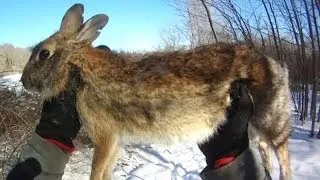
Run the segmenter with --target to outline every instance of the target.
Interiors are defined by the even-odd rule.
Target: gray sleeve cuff
[[[42,179],[61,179],[62,176],[66,165],[69,159],[69,155],[65,153],[59,148],[55,145],[48,142],[34,132],[30,140],[26,146],[24,148],[20,156],[20,161],[23,161],[28,158],[32,157],[38,160],[41,166],[42,171],[41,174],[35,178],[39,180]]]
[[[202,171],[200,175],[203,180],[257,180],[267,180],[271,179],[269,175],[266,172],[262,164],[258,162],[255,156],[249,148],[246,150],[232,162],[224,166],[217,169],[212,169],[207,167]]]

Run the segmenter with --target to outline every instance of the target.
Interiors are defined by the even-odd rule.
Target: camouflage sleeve
[[[15,165],[15,166],[8,175],[7,180],[23,179],[46,180],[61,180],[67,163],[69,159],[69,155],[64,152],[59,148],[55,145],[50,143],[35,133],[34,132],[31,139],[28,143],[24,148],[21,154],[19,159],[19,163]]]
[[[230,163],[217,169],[211,169],[207,167],[202,171],[200,175],[203,180],[258,180],[271,180],[270,174],[266,172],[262,164],[258,160],[255,154],[252,150],[248,148],[233,161]]]

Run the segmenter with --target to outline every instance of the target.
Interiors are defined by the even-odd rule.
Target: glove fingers
[[[29,158],[24,161],[19,163],[11,170],[6,179],[7,180],[20,180],[24,179],[25,180],[32,180],[41,173],[42,169],[40,164],[39,161],[33,158]]]
[[[207,163],[210,162],[220,157],[229,156],[236,156],[248,147],[249,140],[248,139],[248,121],[250,120],[252,113],[252,101],[249,90],[247,88],[248,83],[242,80],[238,80],[231,84],[230,95],[232,100],[231,105],[227,111],[227,122],[220,127],[215,135],[211,137],[208,141],[198,145],[200,149],[206,157]]]

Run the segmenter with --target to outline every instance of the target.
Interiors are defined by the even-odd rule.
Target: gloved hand
[[[111,50],[108,46],[104,45],[100,45],[94,48],[105,50],[108,51],[112,51]]]
[[[77,75],[78,71],[72,71],[71,77],[68,89],[60,94],[56,97],[51,99],[44,102],[41,114],[40,122],[36,127],[35,132],[40,136],[46,140],[54,144],[65,152],[69,153],[74,150],[74,146],[72,141],[78,133],[81,126],[76,108],[76,90],[81,84],[81,79]],[[42,172],[42,168],[41,164],[38,160],[31,156],[15,165],[8,175],[6,180],[16,180],[21,179],[32,180],[36,177]],[[48,152],[43,149],[39,149],[40,145],[38,143],[39,147],[35,157],[39,157],[37,154],[38,153],[46,157]],[[42,161],[45,167],[49,166],[46,161]],[[29,153],[30,149],[25,152]],[[58,162],[60,157],[55,157],[58,158]],[[41,142],[38,139],[37,142]]]
[[[57,141],[65,145],[70,147],[74,147],[72,141],[76,136],[80,130],[80,126],[79,117],[76,108],[76,93],[71,91],[67,91],[62,93],[57,97],[50,100],[45,100],[43,106],[40,121],[35,130],[37,134],[46,139],[50,141],[51,140]]]
[[[248,133],[248,122],[251,117],[253,109],[253,103],[247,88],[248,83],[243,80],[238,80],[233,83],[231,87],[230,94],[232,101],[231,105],[227,111],[227,122],[220,127],[215,135],[211,137],[208,141],[198,145],[201,151],[202,151],[206,158],[207,166],[210,168],[218,168],[231,162],[239,155],[248,148],[249,144]]]
[[[67,152],[72,152],[74,149],[73,140],[79,132],[81,126],[78,113],[76,109],[76,92],[77,88],[81,85],[81,80],[77,70],[73,67],[71,72],[71,76],[67,90],[61,93],[56,97],[49,100],[44,101],[40,121],[36,128],[35,132],[43,138],[55,144],[62,149]]]

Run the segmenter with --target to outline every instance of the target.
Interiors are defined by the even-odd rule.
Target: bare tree
[[[234,22],[238,24],[238,28],[239,28],[244,38],[246,43],[253,45],[253,43],[250,30],[250,26],[248,25],[248,21],[246,21],[242,15],[239,12],[236,8],[234,4],[231,0],[227,0],[227,2],[225,2],[226,6],[230,9],[234,16],[236,21]]]
[[[320,107],[319,105],[318,116],[318,122],[320,122]],[[320,139],[320,126],[319,128],[319,132],[318,130],[317,138]]]
[[[185,30],[180,32],[188,32],[186,37],[191,37],[190,46],[193,47],[205,44],[216,42],[214,32],[219,42],[235,42],[244,41],[255,46],[266,54],[278,60],[284,61],[288,65],[290,77],[292,92],[291,92],[295,107],[300,114],[299,118],[303,125],[308,119],[310,111],[314,119],[317,105],[314,102],[316,93],[312,93],[312,105],[309,104],[309,96],[311,87],[314,92],[319,89],[315,83],[319,79],[318,75],[320,58],[319,52],[320,46],[318,42],[319,36],[319,29],[320,5],[314,0],[282,0],[269,0],[251,1],[245,4],[235,0],[223,0],[219,1],[213,0],[174,0],[183,4],[180,8],[184,14]],[[248,8],[248,3],[251,8]]]
[[[163,49],[168,50],[175,50],[179,48],[180,46],[180,42],[182,38],[181,35],[183,33],[180,33],[178,28],[175,26],[170,26],[166,28],[161,30],[160,32],[160,36],[162,43]]]
[[[5,47],[1,47],[2,51],[3,54],[0,54],[0,57],[3,57],[5,62],[5,66],[8,67],[12,66],[13,62],[12,58],[10,57],[8,51]]]
[[[269,9],[267,7],[265,0],[262,0],[262,3],[265,9],[265,11],[267,14],[267,15],[269,22],[272,33],[272,38],[273,36],[274,43],[276,47],[277,55],[277,59],[281,60],[279,59],[281,59],[279,48],[278,46],[277,37],[275,31],[275,29],[273,23],[271,19],[271,15],[269,13]],[[267,1],[269,2],[269,0],[267,0]]]
[[[306,62],[307,60],[306,56],[305,43],[303,29],[301,25],[301,21],[299,17],[297,12],[298,12],[296,5],[296,0],[290,0],[291,2],[292,9],[294,14],[294,18],[296,23],[299,34],[300,41],[301,45],[301,53],[300,51],[301,57],[301,62],[302,72],[307,72]],[[306,118],[308,114],[308,73],[304,74],[303,74],[301,82],[303,85],[304,93],[302,97],[302,102],[303,100],[302,107],[302,112],[300,118],[300,119],[304,125]]]
[[[255,9],[253,8],[251,0],[249,0],[251,7],[253,16],[255,20],[257,27],[257,32],[259,33],[262,47],[263,54],[264,52],[265,54],[266,48],[264,37],[262,33],[261,22],[261,17],[259,18],[257,17]]]
[[[320,35],[316,15],[315,10],[315,6],[313,1],[311,2],[313,18],[315,29],[317,43],[318,49],[318,53],[317,60],[315,59],[314,72],[315,70],[315,76],[314,78],[316,82],[315,87],[316,93],[318,92],[319,88],[318,86],[320,82],[319,77],[318,65],[320,64],[320,54],[319,56],[320,48]],[[317,0],[316,4],[320,17],[320,0]],[[319,106],[318,115],[318,120],[316,121],[320,122],[320,104]],[[320,126],[318,131],[317,138],[319,138],[320,140]],[[313,110],[316,111],[316,104],[314,106],[315,109]],[[315,97],[316,99],[318,98],[316,97]],[[316,102],[316,100],[314,101]],[[315,113],[317,112],[313,112]]]
[[[202,3],[204,8],[205,8],[207,15],[210,26],[211,29],[216,43],[217,41],[218,43],[218,39],[216,33],[214,29],[213,24],[211,17],[211,14],[209,10],[205,1],[206,0],[201,0]]]
[[[233,37],[233,38],[236,42],[240,40],[239,39],[235,28],[233,24],[235,21],[233,17],[228,13],[224,10],[221,9],[224,9],[219,7],[219,3],[207,3],[212,7],[218,11],[228,23],[230,27]]]
[[[307,0],[303,0],[307,17],[309,30],[309,34],[311,38],[312,54],[313,65],[314,69],[313,85],[312,98],[311,111],[312,124],[310,132],[310,136],[312,137],[314,136],[314,132],[316,113],[316,108],[317,90],[317,63],[315,53],[315,45],[313,33],[313,28],[311,20],[311,14],[309,13],[309,9],[308,5]],[[313,1],[314,0],[311,0],[312,4],[312,8],[314,8]]]

